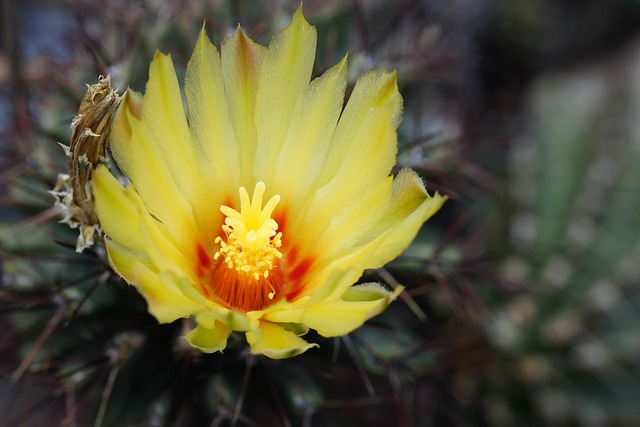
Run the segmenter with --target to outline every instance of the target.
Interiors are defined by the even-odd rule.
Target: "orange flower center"
[[[219,208],[226,217],[221,228],[227,238],[217,237],[213,242],[219,245],[219,249],[214,255],[215,264],[211,280],[211,287],[220,301],[231,308],[246,311],[262,309],[283,296],[284,281],[280,261],[282,254],[278,249],[282,244],[282,232],[277,232],[278,224],[271,216],[280,199],[278,195],[273,196],[262,208],[265,186],[264,182],[258,182],[255,187],[251,201],[245,187],[240,187],[240,211],[224,205]]]

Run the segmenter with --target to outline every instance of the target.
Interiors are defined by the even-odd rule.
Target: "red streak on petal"
[[[313,257],[307,257],[297,264],[296,267],[287,274],[287,278],[289,283],[291,284],[286,296],[288,301],[293,301],[299,297],[305,288],[305,282],[304,278],[307,273],[311,267],[314,261]]]
[[[211,293],[207,287],[202,285],[207,281],[207,277],[210,275],[210,271],[212,264],[212,260],[203,247],[198,241],[195,247],[197,259],[196,268],[196,274],[202,280],[198,285],[200,290],[207,298],[211,298]]]
[[[288,266],[289,265],[293,265],[297,264],[297,262],[299,254],[299,246],[296,245],[291,248],[286,254],[286,258]]]
[[[233,209],[236,209],[235,204],[233,198],[226,196],[223,200],[222,205],[226,206]]]
[[[210,275],[210,271],[212,264],[212,260],[203,247],[198,241],[195,248],[196,252],[197,259],[198,258],[196,266],[196,273],[199,278],[205,282],[206,282],[206,278]],[[207,286],[203,286],[203,281],[197,285],[203,294],[208,298],[211,298],[211,294]]]
[[[273,217],[273,218],[276,222],[278,225],[278,231],[283,233],[283,236],[287,235],[286,234],[285,230],[286,226],[286,222],[287,216],[286,211],[287,210],[275,208],[279,211],[278,212],[274,212]]]
[[[288,275],[288,279],[293,282],[297,281],[305,275],[313,263],[313,259],[309,257],[301,261]]]
[[[199,269],[206,270],[210,268],[211,266],[211,259],[204,249],[200,243],[199,242],[196,246],[196,251],[198,259],[199,265],[198,264]]]
[[[243,31],[239,31],[238,36],[238,40],[235,47],[236,49],[236,65],[237,73],[246,81],[255,79],[258,71],[258,62],[257,51]]]

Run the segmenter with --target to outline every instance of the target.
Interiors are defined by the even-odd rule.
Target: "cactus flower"
[[[424,222],[439,209],[446,198],[439,195],[429,196],[417,174],[407,168],[392,176],[397,148],[396,128],[401,120],[402,101],[397,88],[395,72],[371,71],[359,77],[346,105],[347,65],[346,58],[311,82],[317,35],[298,9],[289,27],[276,34],[267,48],[255,43],[240,30],[222,42],[220,53],[202,31],[186,70],[184,87],[187,111],[185,115],[180,88],[170,56],[157,53],[152,61],[144,96],[128,89],[114,119],[110,144],[113,158],[129,182],[125,187],[104,165],[94,170],[91,182],[96,214],[104,233],[109,260],[115,271],[144,296],[150,313],[161,323],[191,317],[194,327],[184,338],[193,346],[205,352],[223,351],[231,331],[244,332],[253,353],[279,359],[294,356],[314,346],[301,337],[311,328],[327,338],[347,334],[384,309],[402,291],[374,283],[356,284],[365,269],[379,268],[399,255],[410,243]]]

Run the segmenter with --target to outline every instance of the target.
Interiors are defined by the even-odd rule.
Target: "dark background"
[[[349,53],[349,84],[370,68],[396,69],[405,103],[404,119],[399,131],[398,166],[410,166],[425,177],[429,189],[446,193],[451,199],[427,225],[409,251],[385,269],[367,273],[365,280],[399,281],[407,287],[406,297],[361,329],[343,339],[320,341],[321,349],[282,363],[248,356],[240,336],[223,355],[203,356],[179,345],[180,324],[156,326],[136,293],[111,274],[98,248],[78,256],[72,249],[75,234],[55,222],[60,218],[47,192],[67,166],[57,142],[68,143],[70,124],[86,86],[110,73],[116,87],[143,90],[148,64],[156,48],[171,54],[181,74],[203,23],[216,45],[240,23],[248,34],[263,45],[289,21],[298,1],[4,1],[0,8],[0,425],[21,426],[59,425],[294,425],[503,426],[520,425],[633,426],[640,415],[640,54],[640,2],[629,0],[496,0],[304,1],[304,15],[318,30],[317,75]]]

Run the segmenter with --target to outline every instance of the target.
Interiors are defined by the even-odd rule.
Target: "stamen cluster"
[[[222,204],[221,211],[226,215],[225,224],[221,227],[226,236],[226,241],[220,236],[213,241],[221,247],[214,255],[215,261],[224,256],[224,261],[229,269],[234,269],[239,272],[251,275],[257,282],[261,277],[268,278],[275,260],[281,258],[282,254],[278,249],[282,244],[282,233],[277,231],[278,223],[270,217],[281,197],[274,195],[262,209],[262,202],[265,189],[264,183],[258,182],[255,187],[251,203],[246,188],[240,187],[240,193],[241,207],[240,212]]]

